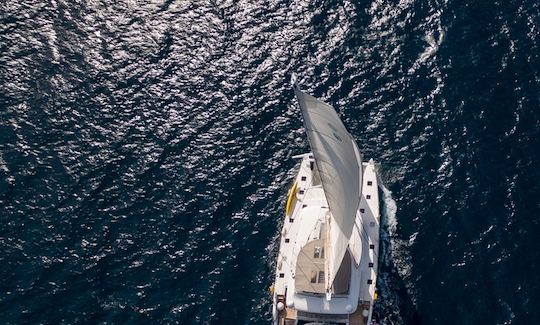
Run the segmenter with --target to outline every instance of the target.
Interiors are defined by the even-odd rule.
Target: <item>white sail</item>
[[[295,83],[294,88],[303,116],[305,128],[314,157],[316,166],[320,174],[321,181],[331,214],[329,228],[328,250],[326,273],[326,289],[327,293],[331,292],[331,287],[346,252],[354,226],[356,213],[360,202],[362,178],[361,165],[362,167],[361,157],[354,139],[348,132],[333,107],[301,91]]]

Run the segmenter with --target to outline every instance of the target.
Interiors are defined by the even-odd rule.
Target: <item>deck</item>
[[[287,302],[293,298],[298,289],[308,292],[317,292],[316,288],[303,288],[309,286],[314,286],[311,282],[311,272],[305,271],[304,264],[301,257],[297,262],[295,257],[299,255],[301,249],[294,249],[299,234],[304,232],[299,227],[302,219],[298,218],[300,209],[308,209],[312,202],[322,194],[312,187],[312,172],[309,159],[303,159],[296,181],[298,185],[298,191],[290,214],[286,215],[282,233],[276,273],[274,298],[276,303],[283,302],[284,310],[277,312],[274,324],[285,325],[294,325],[298,320],[319,319],[306,312],[304,306],[298,310],[294,307],[287,307]],[[358,306],[355,312],[349,315],[345,314],[336,315],[341,323],[352,325],[367,324],[371,318],[372,306],[376,288],[378,263],[380,221],[377,177],[374,165],[372,161],[363,164],[364,174],[362,189],[362,196],[355,224],[356,233],[362,234],[361,238],[351,238],[351,241],[358,240],[362,242],[361,249],[350,252],[355,261],[360,261],[358,267],[361,273],[359,288]],[[329,315],[321,315],[320,320],[326,319]],[[297,267],[303,270],[298,272]]]

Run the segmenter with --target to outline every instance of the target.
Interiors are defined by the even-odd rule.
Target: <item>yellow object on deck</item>
[[[297,184],[296,180],[289,192],[289,193],[286,206],[286,215],[290,215],[291,210],[293,201],[296,198]]]

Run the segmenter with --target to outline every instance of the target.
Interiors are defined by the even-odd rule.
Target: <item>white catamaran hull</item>
[[[325,257],[325,237],[331,232],[326,228],[333,226],[329,221],[329,212],[327,199],[312,154],[298,156],[302,158],[299,171],[288,197],[284,222],[281,234],[275,281],[272,292],[273,296],[273,317],[275,325],[328,324],[346,324],[350,325],[371,324],[374,300],[376,299],[376,285],[378,262],[380,222],[378,188],[375,166],[372,160],[362,164],[361,187],[361,196],[345,258],[333,283],[333,292],[330,300],[322,286],[325,270],[323,261]]]

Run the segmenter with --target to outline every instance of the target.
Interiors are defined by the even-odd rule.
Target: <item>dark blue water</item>
[[[271,319],[269,294],[286,192],[295,173],[295,161],[289,157],[309,150],[288,78],[295,71],[305,90],[335,105],[366,157],[379,161],[381,178],[387,189],[384,201],[385,223],[378,311],[395,324],[532,324],[540,322],[540,3],[536,1],[299,1],[105,1],[2,1],[0,8],[0,309],[1,323],[58,324],[89,323],[268,324]]]

